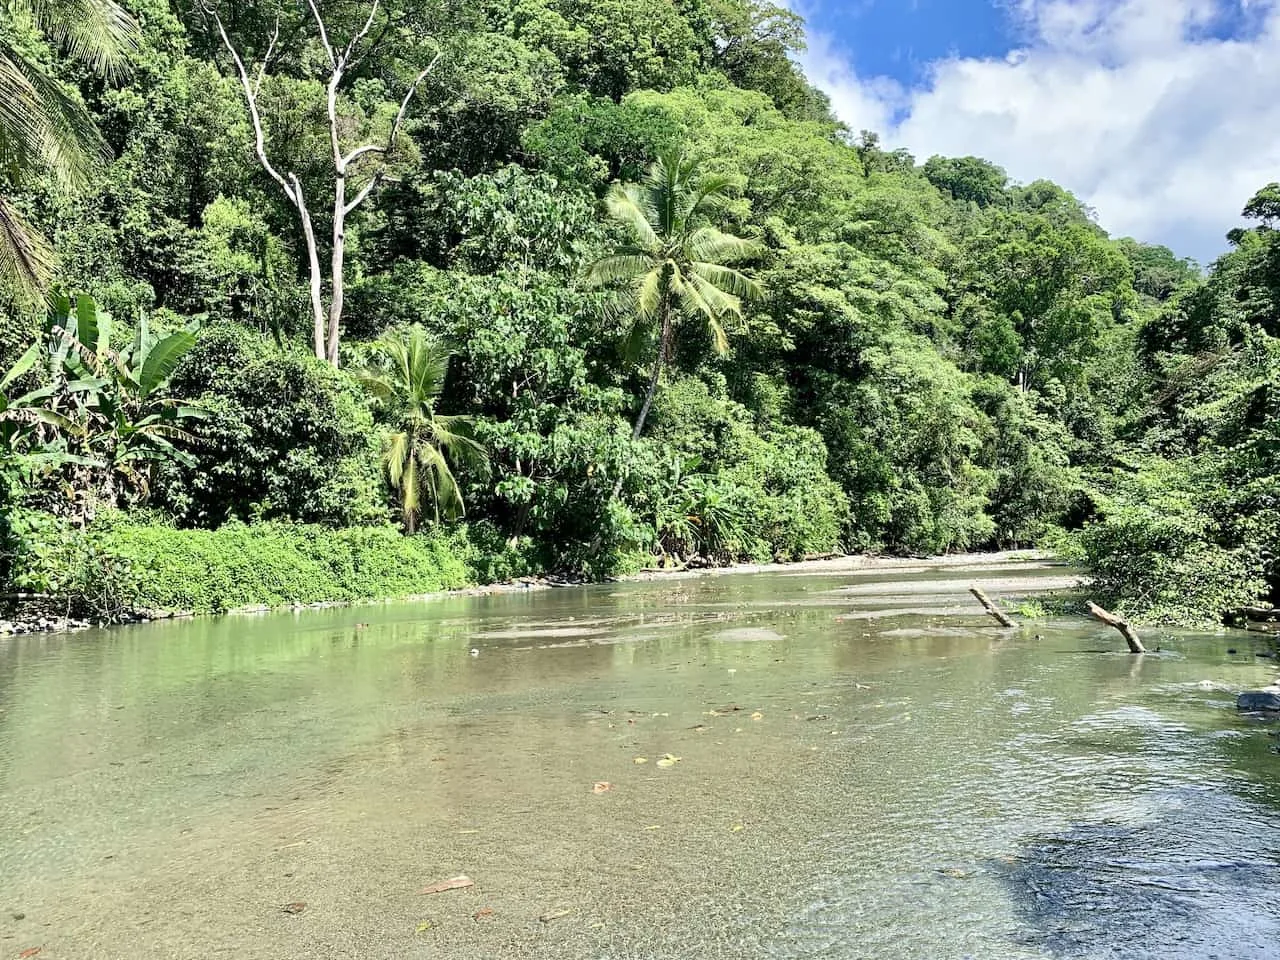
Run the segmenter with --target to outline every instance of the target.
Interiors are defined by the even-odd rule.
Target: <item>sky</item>
[[[1046,178],[1065,186],[1096,210],[1099,223],[1114,235],[1167,244],[1177,253],[1207,263],[1227,249],[1226,231],[1243,224],[1239,211],[1261,186],[1280,179],[1280,0],[785,0],[808,24],[808,49],[798,57],[810,81],[830,94],[836,114],[854,130],[874,129],[887,147],[905,147],[921,161],[935,154],[983,157],[1001,165],[1020,183]]]

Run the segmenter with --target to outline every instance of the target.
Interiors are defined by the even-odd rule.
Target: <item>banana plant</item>
[[[46,335],[19,359],[0,383],[0,439],[7,451],[87,468],[77,474],[77,482],[96,486],[96,492],[110,503],[118,499],[118,480],[145,498],[153,464],[171,459],[189,465],[195,461],[180,445],[193,444],[192,424],[206,415],[203,409],[170,396],[167,387],[176,367],[196,344],[197,325],[158,337],[143,317],[128,344],[119,350],[112,346],[113,327],[110,315],[87,296],[57,297]],[[29,378],[41,384],[10,400],[10,387]]]
[[[103,462],[137,492],[147,494],[151,464],[171,460],[192,466],[195,460],[178,445],[194,443],[192,423],[206,415],[200,407],[169,396],[166,388],[180,361],[195,347],[198,323],[160,337],[153,333],[145,315],[140,319],[130,343],[118,350],[112,347],[112,322],[109,314],[98,309],[92,298],[81,295],[73,300],[64,296],[56,301],[54,315],[54,352],[67,372],[66,388],[82,407],[88,427],[85,445],[88,455]],[[105,479],[108,492],[113,488],[113,476]]]

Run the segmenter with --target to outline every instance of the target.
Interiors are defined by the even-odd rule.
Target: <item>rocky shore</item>
[[[0,636],[20,635],[49,632],[73,632],[87,629],[94,625],[90,621],[76,618],[29,614],[18,614],[0,620]]]

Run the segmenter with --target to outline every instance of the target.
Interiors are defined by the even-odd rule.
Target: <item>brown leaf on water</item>
[[[305,910],[307,906],[306,902],[292,902],[287,904],[282,908],[284,913],[294,915],[300,914]]]
[[[495,912],[493,908],[485,907],[477,911],[473,916],[473,920],[478,921],[493,917]]]
[[[474,885],[474,881],[470,878],[464,875],[459,876],[430,885],[420,891],[421,895],[435,894],[448,891],[467,888]]]
[[[39,954],[42,950],[42,946],[38,946],[34,947],[28,948],[18,954],[19,960],[27,960]]]
[[[593,794],[603,794],[613,789],[612,783],[607,781],[600,781],[594,783],[592,790]]]

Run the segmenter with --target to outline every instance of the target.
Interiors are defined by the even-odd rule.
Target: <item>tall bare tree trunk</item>
[[[328,323],[326,357],[335,368],[339,366],[339,351],[340,329],[344,303],[345,218],[346,214],[345,176],[340,172],[335,182],[331,263],[332,273],[332,284]]]
[[[315,356],[319,359],[325,359],[325,323],[321,273],[318,247],[313,224],[308,208],[303,199],[301,184],[294,175],[294,187],[299,201],[297,205],[302,226],[307,251],[309,274],[309,293],[313,319],[313,347]]]

